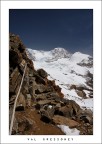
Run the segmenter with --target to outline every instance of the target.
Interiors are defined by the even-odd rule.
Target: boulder
[[[38,94],[51,92],[53,91],[53,87],[51,87],[43,85],[38,85],[36,91],[35,89],[35,94]]]
[[[63,116],[56,115],[52,118],[54,123],[58,125],[65,125],[71,127],[69,128],[74,128],[78,126],[79,124],[79,123],[71,119],[67,118]]]
[[[69,102],[69,106],[70,104],[73,109],[73,114],[75,115],[79,112],[80,108],[80,107],[75,101],[71,100]]]
[[[46,78],[48,76],[47,72],[43,69],[38,69],[37,71],[39,75],[43,78]]]
[[[85,99],[86,97],[87,99],[86,94],[83,90],[78,90],[76,91],[78,95],[79,96]]]
[[[72,89],[76,89],[76,85],[71,85],[70,87],[70,91]]]
[[[52,119],[52,118],[54,115],[54,108],[50,105],[45,105],[45,106],[41,108],[39,112],[40,112],[41,116],[41,120],[47,123],[49,123]]]
[[[73,109],[71,105],[66,105],[68,106],[64,106],[59,108],[55,110],[55,114],[60,115],[67,117],[72,117],[73,113]]]
[[[28,118],[24,116],[22,116],[16,115],[16,124],[14,124],[18,126],[17,129],[17,131],[15,127],[15,129],[17,132],[21,134],[24,134],[25,131],[32,130],[34,129],[35,122],[30,118]]]
[[[34,74],[36,83],[39,84],[44,84],[45,86],[46,82],[40,75],[36,74]]]
[[[86,123],[88,123],[93,124],[92,119],[92,117],[86,115],[82,115],[81,117],[80,115],[80,120],[82,120]]]
[[[61,103],[57,103],[56,106],[56,108],[60,108],[61,107]]]
[[[77,115],[78,119],[81,120],[82,120],[87,123],[93,124],[93,114],[91,110],[80,110]]]

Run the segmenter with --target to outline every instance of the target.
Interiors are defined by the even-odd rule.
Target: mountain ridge
[[[41,50],[35,50],[28,48],[27,47],[27,51],[28,57],[30,53],[30,58],[34,58],[34,55],[38,53],[41,54],[40,57],[43,56],[41,57],[48,56],[49,59],[53,58],[54,59],[64,58],[68,58],[73,59],[70,57],[78,57],[83,60],[85,58],[89,59],[90,57],[92,60],[92,56],[88,55],[89,54],[84,54],[80,52],[76,52],[72,54],[73,53],[71,53],[65,49],[63,48],[55,48],[51,50],[47,51]]]

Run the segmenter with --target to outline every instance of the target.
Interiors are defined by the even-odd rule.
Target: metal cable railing
[[[17,100],[20,93],[23,82],[24,78],[27,65],[26,63],[25,66],[23,75],[19,89],[15,100],[12,114],[11,122],[10,126],[10,130],[9,134],[11,135],[12,134],[12,130],[14,121],[15,111]]]

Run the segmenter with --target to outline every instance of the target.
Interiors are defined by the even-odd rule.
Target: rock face
[[[87,123],[92,126],[92,115],[87,112],[83,111],[77,103],[72,100],[67,100],[63,98],[64,96],[62,92],[61,93],[61,88],[57,85],[56,85],[54,80],[52,81],[47,79],[48,74],[45,70],[41,69],[40,69],[36,71],[34,68],[33,62],[28,58],[26,51],[26,49],[19,37],[13,34],[10,34],[9,45],[9,98],[9,127],[11,124],[12,114],[16,97],[17,97],[18,91],[20,92],[17,101],[15,110],[15,114],[12,131],[12,134],[19,135],[27,135],[42,134],[48,135],[46,134],[55,135],[53,134],[59,135],[64,134],[57,126],[57,124],[70,126],[70,128],[77,127],[80,131],[82,135],[84,130],[79,127],[80,122],[83,126],[83,127],[87,129],[87,128],[83,125]],[[24,71],[25,68],[25,73],[22,85],[20,90],[20,85],[23,77]],[[92,134],[92,130],[91,132],[84,134]],[[50,129],[50,131],[46,131],[46,129]],[[26,63],[27,65],[26,70],[25,67]],[[76,87],[71,87],[74,88]]]

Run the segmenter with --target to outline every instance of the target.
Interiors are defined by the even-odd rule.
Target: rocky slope
[[[26,49],[19,37],[19,36],[12,34],[10,34],[9,43],[9,128],[11,124],[12,113],[14,107],[14,103],[19,90],[24,71],[26,65],[27,63],[27,66],[25,72],[23,83],[17,101],[15,111],[15,115],[13,124],[12,133],[14,135],[62,135],[66,134],[59,128],[63,125],[71,129],[75,129],[75,128],[80,131],[78,132],[83,135],[89,135],[93,134],[93,122],[92,117],[93,119],[92,113],[91,111],[87,109],[85,110],[81,109],[81,108],[76,102],[72,100],[64,99],[64,95],[61,91],[61,88],[57,85],[56,85],[54,80],[48,80],[48,74],[45,70],[41,69],[35,70],[32,60],[29,59],[27,55]]]

